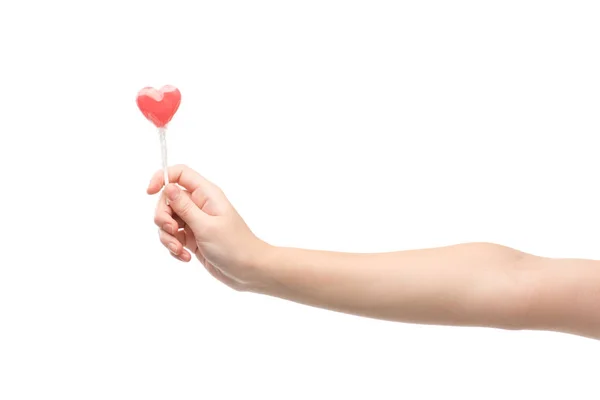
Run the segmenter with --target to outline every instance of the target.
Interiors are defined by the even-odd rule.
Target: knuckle
[[[181,199],[179,205],[179,210],[178,214],[183,218],[188,217],[191,215],[192,211],[192,204],[189,200],[185,199]]]
[[[159,235],[159,239],[162,244],[166,245],[168,241],[168,239],[165,232],[161,230]]]

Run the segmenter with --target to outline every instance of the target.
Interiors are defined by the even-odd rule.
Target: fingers
[[[173,235],[177,232],[177,230],[185,228],[185,223],[178,215],[174,214],[171,207],[166,204],[166,195],[162,192],[156,207],[154,219],[154,223],[160,228]],[[190,196],[190,194],[184,191],[186,195]]]
[[[182,243],[185,243],[185,234],[183,231],[177,232],[176,236],[171,235],[163,230],[159,230],[159,237],[161,242],[170,252],[174,257],[182,261],[187,262],[191,261],[191,255],[188,251],[184,249]]]
[[[176,215],[174,218],[172,208],[166,204],[166,195],[162,193],[157,204],[154,219],[154,223],[162,230],[174,236],[178,229],[183,227],[183,224],[179,225],[178,217]]]
[[[185,252],[181,254],[183,255],[174,255],[173,253],[169,253],[172,257],[178,260],[183,262],[187,262],[191,261],[191,256],[186,252]],[[187,255],[187,257],[184,256]]]
[[[190,193],[199,188],[206,189],[214,185],[194,170],[184,165],[176,165],[168,168],[168,177],[170,183],[176,183],[188,190]],[[155,173],[151,180],[147,189],[148,194],[157,194],[164,185],[164,172],[161,170]]]
[[[155,224],[159,227],[160,240],[163,245],[168,248],[172,255],[179,260],[186,262],[190,261],[192,257],[190,253],[181,249],[186,248],[193,254],[197,251],[197,244],[194,235],[190,228],[178,215],[174,214],[172,208],[166,204],[166,194],[162,192],[157,205],[154,220]],[[192,197],[187,191],[182,191],[182,196]]]
[[[164,189],[169,202],[169,206],[172,210],[175,213],[189,226],[194,233],[201,232],[201,230],[207,226],[210,217],[205,213],[192,201],[191,197],[175,184],[170,184]]]
[[[169,179],[169,183],[177,184],[187,190],[187,192],[192,194],[192,198],[198,207],[207,214],[215,216],[225,214],[231,207],[231,206],[225,195],[219,187],[212,183],[190,168],[184,165],[176,165],[168,169]],[[161,169],[154,174],[147,189],[147,194],[155,194],[159,192],[164,185],[164,174]]]
[[[175,215],[173,217],[174,219],[177,223],[179,228],[181,229],[185,227],[186,226],[185,223],[179,216]]]

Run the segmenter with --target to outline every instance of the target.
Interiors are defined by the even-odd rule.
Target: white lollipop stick
[[[166,126],[158,129],[159,136],[161,148],[162,164],[163,169],[164,173],[164,182],[165,186],[169,184],[168,171],[167,151],[166,136]]]
[[[161,151],[162,165],[164,177],[164,189],[169,184],[168,167],[167,153],[166,134],[166,127],[158,128],[158,132],[159,136]],[[166,204],[169,205],[168,199],[166,199]]]

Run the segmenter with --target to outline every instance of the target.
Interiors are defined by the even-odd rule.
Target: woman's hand
[[[161,194],[155,212],[154,222],[159,227],[160,241],[171,253],[175,258],[188,263],[193,253],[211,274],[220,281],[237,290],[260,290],[266,281],[261,270],[260,260],[271,247],[255,236],[228,200],[220,188],[187,166],[179,165],[168,168],[169,183]],[[148,194],[157,194],[165,184],[162,170],[155,173],[147,189]]]
[[[558,331],[600,339],[600,320],[597,311],[600,300],[600,260],[554,259],[536,256],[493,243],[467,243],[445,247],[372,254],[358,254],[275,247],[268,245],[253,234],[219,188],[186,166],[175,166],[168,169],[170,183],[162,193],[156,210],[155,221],[159,227],[161,242],[181,261],[190,261],[193,253],[214,277],[236,290],[252,291],[321,308],[374,318],[410,323]],[[158,171],[148,186],[148,194],[157,194],[163,185],[163,173]]]

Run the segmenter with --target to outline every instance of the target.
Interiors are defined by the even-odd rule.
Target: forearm
[[[527,292],[525,299],[527,306],[522,315],[523,329],[548,330],[569,333],[596,339],[600,339],[600,287],[600,261],[587,259],[550,258],[527,255],[521,260],[520,267],[523,286]]]
[[[375,254],[354,254],[284,248],[273,248],[264,263],[270,283],[265,290],[266,294],[313,306],[374,318],[413,323],[511,328],[519,328],[524,293],[517,270],[518,261],[523,257],[523,253],[501,246],[484,243],[472,243],[439,248]]]

